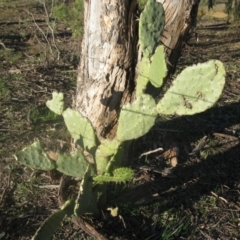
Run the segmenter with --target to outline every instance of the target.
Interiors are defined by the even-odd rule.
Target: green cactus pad
[[[141,13],[139,25],[139,36],[140,48],[143,53],[144,56],[150,58],[153,54],[157,45],[159,44],[162,33],[164,28],[165,22],[165,17],[164,10],[162,4],[158,2],[155,0],[148,0],[148,1],[142,13]]]
[[[35,142],[31,145],[18,152],[14,157],[16,158],[16,160],[25,165],[32,168],[36,169],[47,170],[51,170],[56,168],[56,162],[55,162],[48,158],[46,153],[43,150],[39,141],[38,141],[36,142]]]
[[[94,130],[91,124],[87,118],[83,117],[80,113],[75,110],[68,108],[63,113],[64,120],[67,127],[71,135],[74,139],[76,142],[78,139],[79,144],[86,150],[89,150],[96,146],[96,138]]]
[[[107,182],[113,182],[117,183],[124,182],[131,180],[133,178],[134,174],[133,170],[129,168],[119,168],[113,171],[113,176],[112,176],[109,174],[95,176],[93,179],[96,182],[101,184]]]
[[[148,58],[143,56],[143,57],[140,63],[139,64],[139,74],[137,79],[136,92],[136,96],[141,96],[146,88],[148,81],[149,83],[149,78],[150,60]]]
[[[74,177],[83,178],[84,175],[87,168],[89,164],[85,157],[80,151],[76,151],[74,155],[72,156],[68,154],[58,154],[58,159],[56,163],[57,165],[57,170],[67,175]]]
[[[165,60],[165,56],[164,49],[163,45],[160,45],[156,50],[152,58],[152,60],[149,71],[149,80],[154,87],[158,88],[162,86],[164,77],[165,77],[167,72],[167,68]]]
[[[221,61],[216,60],[212,60],[205,63],[194,65],[183,70],[177,77],[172,86],[166,93],[163,98],[159,102],[156,109],[159,114],[172,115],[172,114],[183,115],[190,115],[202,112],[209,108],[213,106],[219,98],[223,90],[225,82],[225,70],[223,65]]]
[[[96,218],[99,214],[99,211],[97,206],[97,202],[98,196],[97,191],[94,191],[93,188],[93,183],[92,179],[93,173],[92,175],[93,169],[92,171],[92,166],[89,166],[86,171],[80,187],[74,210],[74,214],[77,216],[81,216],[84,214],[93,214]]]
[[[129,147],[127,147],[129,143],[125,142],[121,144],[118,149],[115,153],[116,154],[112,155],[106,167],[106,171],[104,172],[108,173],[112,173],[114,170],[114,169],[122,167],[124,160],[124,156],[126,156],[125,154],[127,150],[125,150]]]
[[[120,113],[119,122],[116,136],[118,140],[123,142],[123,141],[135,139],[140,137],[147,133],[154,124],[156,119],[157,115],[154,110],[156,106],[155,100],[150,96],[145,94],[143,94],[137,98],[133,103],[125,105],[122,109]]]
[[[122,162],[122,154],[120,157],[120,153],[122,150],[122,142],[118,141],[115,137],[113,140],[105,139],[101,142],[101,144],[98,148],[96,152],[96,159],[97,173],[100,174],[111,171],[110,168],[115,168],[119,166],[119,162]]]
[[[64,107],[64,101],[63,103],[64,97],[63,93],[61,93],[53,92],[52,95],[52,100],[48,100],[46,104],[49,109],[55,113],[59,115],[61,115],[63,111]]]
[[[116,139],[111,140],[107,139],[103,139],[101,142],[101,143],[98,148],[102,153],[103,155],[109,157],[107,156],[112,156],[118,149],[120,144],[122,143],[120,142],[115,138]]]
[[[105,156],[103,152],[99,149],[96,150],[95,158],[97,173],[98,174],[102,174],[106,171],[106,167],[108,163],[110,158],[109,156]]]
[[[60,210],[54,213],[48,218],[47,218],[37,231],[33,237],[32,240],[51,240],[54,233],[60,225],[63,220],[66,216],[70,216],[73,215],[74,203],[74,201],[72,200],[68,200],[61,208]]]

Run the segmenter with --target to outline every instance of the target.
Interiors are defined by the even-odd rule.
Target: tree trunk
[[[166,50],[169,67],[169,73],[174,71],[182,49],[188,36],[195,30],[196,25],[198,8],[200,0],[157,0],[162,3],[165,10],[165,26],[163,35],[161,41],[164,45]]]
[[[82,45],[82,51],[77,82],[77,91],[75,103],[75,108],[90,120],[96,132],[99,139],[106,138],[112,138],[115,136],[119,111],[122,105],[133,100],[136,77],[136,68],[141,56],[138,52],[137,44],[138,40],[137,0],[96,0],[98,1],[85,0],[85,12],[84,21],[85,27]],[[167,55],[167,60],[169,64],[169,71],[174,69],[178,59],[185,39],[195,22],[199,0],[157,0],[162,3],[165,10],[166,23],[163,35],[159,43],[163,43],[165,47]]]

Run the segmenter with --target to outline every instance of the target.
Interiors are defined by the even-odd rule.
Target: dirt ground
[[[119,217],[111,217],[108,210],[104,210],[100,221],[85,216],[84,220],[106,239],[162,239],[166,240],[177,239],[227,239],[238,240],[240,235],[240,156],[239,142],[240,132],[240,75],[239,71],[240,55],[239,24],[226,24],[226,16],[222,11],[223,6],[219,5],[209,14],[203,7],[197,30],[198,40],[192,39],[185,47],[177,67],[177,73],[187,66],[212,59],[222,60],[226,69],[226,84],[219,102],[211,109],[203,113],[188,117],[170,118],[160,118],[157,125],[147,135],[134,142],[130,150],[132,161],[131,165],[137,174],[132,182],[111,186],[109,206],[119,208]],[[34,1],[2,1],[0,5],[0,151],[0,239],[16,239],[25,240],[30,239],[43,221],[53,212],[58,209],[58,190],[59,178],[57,173],[49,172],[36,172],[17,163],[12,155],[37,138],[54,151],[60,143],[68,147],[70,139],[62,120],[50,112],[45,106],[46,100],[50,99],[53,90],[64,92],[67,106],[71,106],[76,86],[76,71],[79,60],[80,40],[71,38],[71,32],[62,25],[57,28],[56,33],[57,49],[51,41],[52,53],[37,26],[47,32],[43,9]],[[55,234],[53,239],[94,239],[67,218]],[[170,151],[163,157],[158,153],[139,158],[140,154],[160,147],[172,150],[177,149],[177,165],[171,169],[163,159],[169,158]],[[58,61],[58,49],[61,54]]]

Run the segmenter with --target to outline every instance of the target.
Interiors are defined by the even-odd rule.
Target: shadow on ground
[[[175,212],[181,210],[181,214],[189,217],[183,221],[175,222],[170,228],[173,233],[174,229],[182,224],[188,225],[186,232],[182,231],[173,235],[173,239],[179,239],[180,235],[188,240],[202,221],[204,232],[207,227],[208,222],[217,224],[218,228],[211,229],[211,237],[216,238],[220,236],[229,237],[229,228],[235,228],[232,232],[232,236],[239,236],[236,230],[237,224],[231,227],[228,221],[239,218],[238,208],[239,210],[240,170],[240,164],[239,160],[240,150],[239,145],[235,143],[233,147],[221,153],[203,159],[198,155],[189,157],[187,150],[191,151],[193,147],[190,143],[195,143],[205,135],[211,135],[216,132],[220,133],[234,125],[239,124],[240,114],[240,107],[239,103],[234,103],[226,106],[216,107],[204,113],[189,117],[176,118],[172,120],[158,124],[149,135],[150,139],[144,139],[145,147],[140,139],[134,144],[140,149],[147,149],[146,142],[153,147],[152,137],[154,133],[159,133],[159,129],[163,129],[167,132],[173,130],[177,132],[171,133],[171,137],[180,148],[180,162],[174,171],[174,177],[169,178],[163,177],[159,174],[155,173],[150,173],[151,177],[132,188],[124,191],[110,203],[114,206],[119,206],[120,210],[127,207],[132,216],[125,214],[125,220],[127,223],[127,230],[122,226],[118,231],[122,239],[156,239],[160,239],[163,235],[161,223],[156,224],[154,230],[152,217],[156,215],[161,218],[164,212],[168,212],[174,209]],[[134,215],[133,213],[135,208],[146,205],[144,206],[155,206],[155,212],[145,218],[142,212]],[[213,202],[212,209],[208,206],[197,206],[202,198],[207,198]],[[119,227],[119,223],[113,222],[113,228]],[[112,227],[108,220],[108,227]],[[203,237],[200,233],[199,240]],[[228,146],[231,140],[226,142]],[[131,228],[135,230],[133,235]],[[203,220],[208,214],[207,219]],[[150,236],[154,238],[147,238]]]

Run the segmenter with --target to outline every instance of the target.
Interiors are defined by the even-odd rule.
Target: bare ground
[[[177,73],[186,66],[211,59],[219,59],[224,63],[227,72],[225,89],[221,98],[215,107],[204,113],[189,117],[161,119],[148,135],[135,142],[131,148],[132,167],[135,169],[136,175],[133,181],[125,185],[111,186],[109,206],[119,206],[119,216],[114,218],[105,209],[101,220],[95,220],[88,217],[85,220],[107,239],[239,239],[240,231],[240,161],[239,157],[240,115],[239,95],[240,85],[239,63],[240,59],[239,49],[240,48],[239,25],[227,25],[224,20],[210,19],[201,22],[197,30],[199,39],[198,44],[193,40],[185,46],[177,68]],[[0,5],[2,13],[0,17],[0,39],[4,45],[0,45],[1,62],[0,69],[0,117],[1,121],[0,130],[0,239],[30,239],[43,220],[58,208],[57,189],[53,186],[59,184],[58,174],[37,172],[18,164],[12,156],[17,151],[38,138],[53,150],[57,150],[60,141],[68,148],[69,136],[61,119],[51,115],[45,107],[46,100],[50,98],[53,90],[63,91],[66,95],[66,103],[69,107],[75,90],[76,69],[78,58],[73,53],[79,52],[79,42],[70,38],[70,33],[59,27],[57,40],[62,54],[60,62],[47,59],[43,47],[36,39],[36,25],[25,11],[26,3]],[[63,225],[55,234],[54,239],[93,239],[66,218]],[[168,148],[178,147],[177,166],[171,169],[158,152],[139,159],[142,153],[159,147]],[[29,9],[34,15],[41,27],[46,28],[40,7],[35,4],[28,4]],[[53,145],[53,139],[59,142]],[[43,40],[39,34],[39,39]]]

